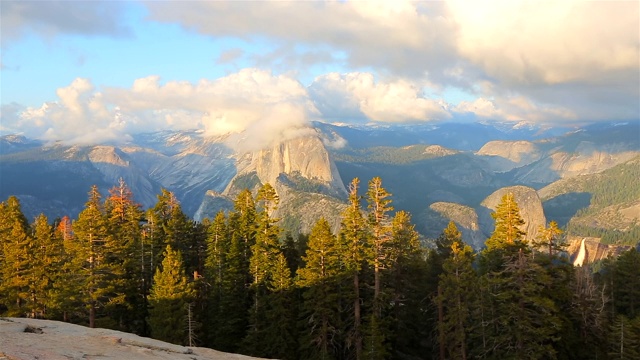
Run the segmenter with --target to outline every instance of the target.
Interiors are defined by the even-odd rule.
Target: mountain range
[[[369,178],[380,176],[386,189],[392,194],[395,210],[410,210],[418,230],[427,238],[436,238],[450,219],[456,222],[468,243],[478,250],[492,230],[491,212],[505,192],[514,192],[526,222],[528,235],[534,238],[539,226],[554,219],[574,236],[594,236],[612,243],[634,244],[624,234],[637,232],[640,203],[640,122],[601,123],[580,127],[538,127],[530,124],[470,123],[444,123],[436,125],[354,126],[318,123],[297,132],[299,136],[274,142],[266,148],[251,150],[250,140],[226,136],[208,137],[199,131],[160,131],[133,135],[128,142],[85,145],[47,143],[13,134],[0,137],[0,198],[17,195],[29,219],[43,212],[51,219],[68,215],[74,218],[83,207],[91,185],[97,185],[104,195],[122,177],[144,209],[153,206],[162,187],[172,191],[181,202],[184,211],[198,221],[215,216],[217,211],[231,209],[234,196],[244,188],[255,189],[267,182],[273,185],[282,200],[274,216],[281,219],[281,225],[291,233],[308,232],[315,221],[322,215],[337,229],[346,198],[346,185],[355,177],[361,178],[363,195]]]

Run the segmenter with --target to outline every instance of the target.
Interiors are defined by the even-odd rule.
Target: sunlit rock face
[[[316,136],[305,136],[281,142],[268,148],[243,154],[239,157],[237,166],[239,175],[255,172],[261,183],[275,184],[280,174],[296,174],[304,178],[320,182],[334,189],[340,193],[346,193],[341,178],[322,141]]]
[[[490,214],[495,211],[503,196],[509,193],[513,193],[516,202],[520,211],[520,215],[525,222],[521,229],[526,233],[525,238],[529,242],[537,237],[539,228],[546,225],[546,219],[543,210],[542,203],[536,191],[532,188],[524,186],[511,186],[502,188],[496,191],[483,200],[481,204],[482,208],[479,211],[479,219],[483,233],[489,238],[494,228],[494,220]]]
[[[604,244],[600,242],[600,238],[590,237],[568,236],[566,240],[568,245],[567,252],[573,264],[584,266],[609,257],[615,258],[625,251],[631,249],[631,246],[624,245]],[[584,248],[582,246],[584,242]]]

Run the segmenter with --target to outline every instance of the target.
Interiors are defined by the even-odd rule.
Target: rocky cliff
[[[479,150],[475,154],[484,158],[490,166],[492,170],[500,172],[508,171],[537,161],[542,157],[543,152],[535,143],[528,141],[490,141]]]
[[[481,231],[477,213],[473,208],[455,203],[445,202],[436,202],[429,206],[429,211],[422,217],[432,230],[429,235],[434,238],[438,236],[444,229],[447,225],[449,221],[453,221],[462,235],[464,241],[477,250],[481,249],[484,245],[485,238]]]
[[[541,201],[536,191],[532,188],[524,186],[512,186],[502,188],[496,191],[483,200],[480,209],[478,209],[478,215],[481,228],[486,237],[490,236],[494,229],[494,220],[491,216],[504,195],[508,193],[513,193],[516,203],[517,201],[521,216],[525,223],[521,229],[526,233],[525,239],[529,241],[537,237],[539,227],[547,225]]]
[[[333,226],[337,230],[340,214],[344,208],[344,201],[346,190],[335,165],[319,136],[305,136],[288,140],[268,148],[236,155],[237,174],[228,184],[223,192],[208,191],[194,217],[198,220],[215,216],[216,212],[232,209],[232,201],[240,191],[247,188],[255,192],[262,184],[269,183],[274,187],[280,199],[280,203],[273,216],[282,220],[280,225],[294,234],[301,232],[308,233],[316,221],[324,216]]]
[[[623,252],[629,250],[632,246],[619,245],[603,244],[600,242],[600,238],[589,237],[567,236],[566,240],[568,245],[567,252],[569,255],[572,263],[574,263],[578,257],[583,239],[584,241],[584,259],[582,264],[574,264],[583,266],[610,257],[617,257]]]
[[[237,155],[237,178],[255,172],[261,183],[275,184],[281,174],[294,174],[306,179],[317,182],[336,192],[336,195],[346,195],[346,191],[335,165],[320,138],[316,135],[300,137],[284,141],[265,149]],[[233,180],[223,193],[228,194],[232,193]]]

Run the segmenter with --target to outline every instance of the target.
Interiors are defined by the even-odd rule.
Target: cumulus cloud
[[[533,103],[528,99],[520,96],[506,98],[490,99],[480,97],[472,101],[462,101],[451,110],[458,113],[472,114],[483,119],[519,122],[523,121],[532,122],[551,123],[561,121],[574,121],[578,118],[575,113],[568,109],[554,106]]]
[[[318,109],[330,120],[345,120],[363,118],[377,122],[408,122],[442,120],[451,117],[444,102],[424,97],[419,87],[415,84],[402,79],[385,82],[376,82],[372,73],[350,73],[346,74],[331,73],[318,77],[310,87],[310,93]]]
[[[501,0],[489,2],[470,2],[456,1],[449,3],[449,8],[458,25],[457,47],[462,55],[484,69],[487,74],[509,84],[533,84],[537,83],[556,84],[578,81],[597,83],[606,82],[607,73],[623,70],[637,71],[639,56],[638,52],[639,2],[565,1],[518,2]]]
[[[154,116],[160,108],[173,114],[183,111],[180,123],[183,127],[202,128],[207,136],[218,136],[230,133],[243,133],[242,137],[231,140],[231,144],[238,147],[238,139],[246,139],[254,147],[259,148],[269,145],[274,141],[281,140],[300,135],[292,130],[308,127],[310,118],[317,115],[317,110],[308,98],[306,89],[296,79],[283,75],[274,75],[268,71],[253,69],[245,69],[215,80],[201,80],[196,84],[174,81],[161,84],[158,75],[136,80],[130,89],[110,88],[105,90],[105,97],[112,103],[117,104],[124,113],[136,114],[140,118],[155,118],[155,121],[168,121],[169,117],[159,118]]]
[[[252,69],[245,69],[239,72],[214,80],[202,80],[195,84],[184,82],[173,81],[162,84],[158,75],[137,79],[130,88],[106,88],[99,92],[88,79],[77,78],[67,87],[57,89],[58,101],[46,103],[38,108],[22,108],[16,105],[3,107],[2,122],[12,129],[22,129],[30,136],[47,140],[62,140],[74,143],[90,143],[104,141],[127,140],[127,134],[164,129],[203,129],[206,136],[216,136],[236,134],[229,137],[229,145],[246,150],[254,150],[270,145],[275,142],[311,133],[310,119],[319,116],[318,112],[308,97],[306,89],[295,79],[282,75],[274,75],[267,71]]]
[[[530,117],[549,118],[558,111],[568,118],[570,113],[583,120],[639,118],[640,114],[640,39],[638,35],[640,6],[639,2],[561,1],[514,2],[507,0],[473,2],[463,1],[441,2],[369,1],[280,2],[198,2],[187,5],[177,2],[148,2],[150,18],[156,21],[178,23],[186,28],[216,37],[227,36],[251,39],[258,37],[274,40],[274,49],[254,59],[260,66],[305,68],[295,47],[303,43],[311,60],[348,66],[357,71],[376,71],[376,75],[432,82],[441,88],[454,87],[484,99],[504,99],[500,109],[526,109],[525,105],[508,105],[509,102],[527,102],[531,111],[542,111]],[[366,116],[386,113],[383,109],[370,109],[364,114],[364,107],[344,102],[340,104],[317,105],[337,116],[340,109],[344,117]],[[492,82],[492,91],[483,93],[479,86],[483,82]],[[322,55],[327,49],[340,52],[341,58]],[[509,118],[518,111],[504,110],[503,116]],[[391,120],[394,114],[386,114]]]
[[[412,76],[423,76],[427,66],[436,76],[451,65],[454,59],[452,22],[442,14],[444,6],[436,2],[380,1],[345,1],[299,2],[268,1],[254,2],[190,2],[186,5],[179,2],[162,2],[152,1],[146,3],[152,20],[164,22],[179,23],[185,27],[213,36],[231,36],[249,39],[255,36],[267,36],[292,44],[304,43],[313,46],[328,46],[345,52],[347,61],[351,66],[360,67],[373,66]]]
[[[46,37],[52,37],[61,33],[95,35],[124,36],[130,34],[130,29],[122,22],[125,3],[117,1],[58,1],[50,0],[46,1],[26,0],[2,0],[0,4],[0,19],[2,38],[3,42],[18,38],[28,31],[34,31]]]
[[[94,87],[88,79],[77,78],[70,85],[57,90],[59,101],[46,103],[38,108],[23,108],[14,106],[9,112],[3,111],[2,120],[9,127],[28,136],[50,141],[61,140],[80,144],[91,143],[97,141],[121,141],[126,135],[123,131],[123,124],[119,122],[113,111],[109,110],[105,104],[100,93],[94,91]]]

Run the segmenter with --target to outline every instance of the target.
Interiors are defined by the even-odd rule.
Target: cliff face
[[[482,233],[480,227],[477,213],[473,208],[455,203],[443,202],[437,202],[430,205],[429,209],[436,213],[438,216],[429,216],[426,222],[436,230],[438,228],[440,233],[447,225],[449,221],[453,221],[460,232],[464,241],[477,250],[481,249],[484,245],[485,238]],[[440,234],[429,234],[435,237]]]
[[[272,184],[281,201],[273,216],[280,219],[280,226],[294,234],[301,232],[308,233],[319,218],[323,217],[331,223],[335,231],[338,227],[346,196],[346,190],[335,165],[319,136],[305,136],[284,141],[269,148],[235,155],[237,172],[222,193],[208,190],[195,216],[196,220],[214,216],[220,210],[227,211],[233,208],[232,201],[240,191],[247,188],[255,192],[265,183]]]
[[[538,227],[546,225],[546,219],[543,210],[542,203],[536,191],[532,188],[524,186],[513,186],[502,188],[496,191],[483,200],[479,212],[479,219],[482,231],[489,238],[495,227],[494,220],[491,216],[504,195],[508,193],[513,193],[519,208],[521,216],[525,223],[521,229],[526,233],[525,239],[528,241],[535,239],[538,233]]]
[[[238,157],[237,167],[238,171],[237,177],[246,175],[255,172],[261,183],[275,184],[280,174],[295,174],[299,176],[322,184],[334,190],[342,195],[346,194],[346,190],[335,165],[321,140],[318,136],[306,136],[284,141],[269,148],[243,154]],[[224,193],[231,193],[233,185],[233,180]]]
[[[542,157],[543,153],[536,144],[528,141],[490,141],[483,146],[480,150],[476,152],[476,155],[483,156],[493,170],[501,172],[506,171],[538,161]]]
[[[623,252],[629,250],[632,246],[605,244],[600,243],[600,238],[588,237],[568,236],[566,240],[569,245],[567,251],[574,265],[583,265],[593,263],[599,260],[605,259],[610,256],[615,257],[619,256]],[[575,263],[579,256],[581,245],[584,239],[584,259],[582,264]]]

